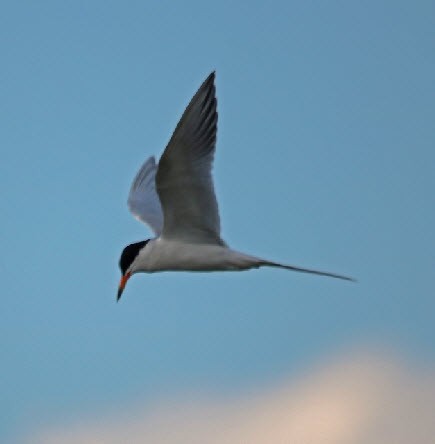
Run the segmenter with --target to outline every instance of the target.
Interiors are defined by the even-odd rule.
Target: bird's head
[[[117,302],[120,299],[126,284],[128,280],[137,270],[135,270],[135,261],[139,254],[139,253],[145,246],[148,243],[149,239],[144,241],[139,242],[128,245],[123,249],[119,262],[119,266],[122,274],[118,289],[117,298]]]

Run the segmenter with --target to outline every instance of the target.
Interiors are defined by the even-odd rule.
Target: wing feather
[[[220,236],[220,223],[217,200],[215,195],[211,171],[215,152],[218,114],[214,83],[215,73],[213,72],[207,78],[194,96],[184,112],[159,162],[156,179],[157,189],[164,215],[164,222],[162,236],[194,243],[199,243],[225,245]]]
[[[163,214],[159,198],[156,189],[155,181],[157,170],[157,166],[154,157],[149,157],[144,163],[138,172],[132,184],[128,198],[128,206],[130,211],[136,218],[150,227],[157,236],[161,234],[163,227]]]

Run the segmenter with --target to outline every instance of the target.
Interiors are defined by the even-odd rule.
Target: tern
[[[132,214],[140,221],[148,225],[155,234],[154,238],[130,244],[122,252],[119,263],[122,274],[117,295],[118,302],[128,280],[133,274],[141,272],[149,273],[165,271],[239,271],[266,266],[348,280],[352,278],[338,274],[293,266],[267,260],[231,249],[221,238],[219,212],[212,179],[212,166],[215,153],[218,117],[214,83],[216,74],[212,72],[202,84],[187,106],[158,163],[153,156],[147,159],[138,172],[132,184],[128,198],[128,207]]]

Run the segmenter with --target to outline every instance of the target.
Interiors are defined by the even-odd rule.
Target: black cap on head
[[[119,263],[119,266],[123,275],[124,275],[134,260],[137,256],[140,250],[148,243],[149,239],[147,240],[131,244],[126,246],[122,252]]]

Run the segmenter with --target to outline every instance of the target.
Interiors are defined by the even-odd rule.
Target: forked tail
[[[334,273],[326,272],[322,271],[303,268],[279,263],[263,260],[262,259],[258,266],[267,266],[285,269],[300,272],[313,274],[330,277],[356,282],[356,279],[346,276]]]

